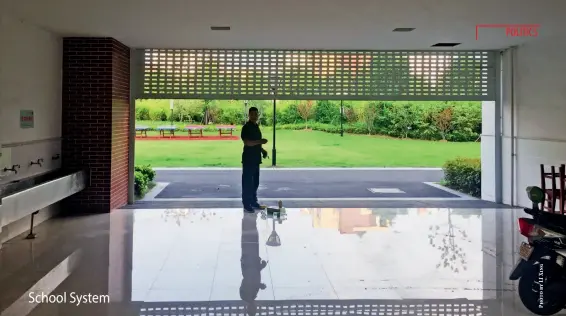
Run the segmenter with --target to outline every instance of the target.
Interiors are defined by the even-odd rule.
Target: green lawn
[[[277,130],[277,166],[282,167],[441,167],[446,160],[458,157],[480,158],[480,143],[454,143],[393,139],[376,136],[354,135],[338,135],[315,131],[305,131]],[[240,165],[242,146],[242,141],[149,141],[137,140],[135,150],[136,164],[149,164],[155,167],[235,167]],[[269,143],[263,147],[271,153],[272,145],[272,129],[263,128],[262,132]],[[265,167],[271,165],[271,160],[263,162]]]

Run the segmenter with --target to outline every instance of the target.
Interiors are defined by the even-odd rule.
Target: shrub
[[[309,101],[304,101],[300,103],[297,107],[297,109],[302,119],[304,120],[305,124],[305,129],[308,128],[308,121],[309,119],[312,115],[314,111],[313,106],[314,105],[312,100],[307,100]]]
[[[273,111],[269,108],[260,118],[260,124],[266,126],[272,126],[273,124]],[[286,124],[286,120],[284,115],[282,111],[278,109],[276,113],[277,117],[277,123],[278,127],[281,124]]]
[[[411,103],[407,104],[394,104],[391,108],[391,113],[389,113],[391,119],[390,121],[392,124],[389,130],[389,136],[399,137],[404,138],[408,138],[417,115],[415,115],[415,107]]]
[[[220,117],[219,122],[222,124],[235,124],[239,125],[244,123],[245,122],[247,117],[244,115],[244,111],[234,108],[227,108],[222,111]]]
[[[136,107],[136,120],[150,120],[150,113],[149,108],[148,108],[144,106],[138,106],[140,107]]]
[[[190,121],[191,119],[189,112],[188,106],[186,104],[178,102],[175,102],[174,105],[173,116],[173,120],[179,122],[183,122]]]
[[[351,104],[344,104],[344,117],[347,123],[354,123],[358,121],[358,116],[354,108]]]
[[[338,134],[340,133],[340,126],[332,124],[323,124],[314,122],[314,123],[309,124],[309,128],[316,131],[320,131],[329,133]],[[364,123],[358,123],[348,124],[344,124],[343,127],[345,133],[358,134],[363,134],[367,133],[367,128]],[[304,125],[300,123],[298,124],[288,124],[278,125],[277,129],[288,130],[304,130]]]
[[[138,196],[143,196],[147,191],[149,182],[146,175],[139,171],[135,171],[134,174],[135,181],[134,182],[135,194]]]
[[[166,110],[162,108],[152,108],[150,111],[149,116],[150,114],[150,119],[154,121],[167,121],[169,116]]]
[[[323,100],[317,102],[315,109],[315,118],[316,122],[326,124],[340,124],[340,107],[336,104],[330,101]]]
[[[148,182],[152,182],[155,179],[156,173],[150,165],[145,165],[141,166],[135,166],[135,170],[136,172],[140,172],[145,175],[148,181]]]
[[[296,104],[291,104],[282,110],[277,109],[277,123],[282,124],[295,124],[301,121],[301,116],[299,110],[299,106]],[[271,109],[270,113],[271,117],[273,114],[273,111]],[[268,120],[272,123],[273,119],[271,118]]]
[[[456,158],[456,159],[448,161],[443,165],[444,173],[444,181],[448,187],[473,196],[476,197],[481,197],[481,163],[480,159],[474,158]]]
[[[460,142],[465,141],[477,141],[481,133],[481,121],[482,123],[481,105],[477,107],[475,103],[469,102],[471,103],[459,105],[454,107],[453,120],[451,131],[447,136],[447,140]]]
[[[450,106],[443,109],[437,113],[436,114],[433,119],[440,133],[443,140],[446,140],[446,136],[452,126],[453,114],[453,108]]]
[[[424,101],[416,103],[411,103],[400,101],[386,102],[364,101],[344,101],[344,122],[351,127],[343,126],[346,132],[360,134],[375,134],[401,138],[408,138],[428,140],[442,140],[443,136],[447,141],[456,142],[478,141],[481,131],[481,102],[454,102]],[[197,100],[175,100],[175,107],[174,120],[181,120],[200,124],[211,121],[217,124],[241,124],[247,119],[247,115],[242,107],[236,107],[225,103],[229,101]],[[313,129],[322,128],[326,130],[337,130],[324,125],[330,124],[340,127],[340,101],[328,101],[322,100],[317,102],[313,109],[314,114],[309,117],[308,127]],[[169,100],[138,100],[136,111],[136,120],[169,121],[170,111],[168,105]],[[298,104],[305,101],[285,100],[277,100],[277,125],[297,124],[306,122],[301,117]],[[273,122],[273,104],[271,100],[250,100],[247,107],[256,106],[260,112],[259,123],[263,126],[271,126]],[[368,108],[369,103],[372,113],[377,112],[372,126],[367,126],[365,130],[359,130],[360,123],[364,124],[364,109]],[[441,123],[438,116],[445,108],[452,108],[451,120],[448,120],[450,113],[446,112]],[[310,127],[314,124],[323,124],[316,127]]]
[[[374,134],[375,130],[375,121],[379,113],[379,105],[376,103],[371,102],[365,105],[360,113],[360,116],[362,120],[366,125],[367,132],[369,135]]]

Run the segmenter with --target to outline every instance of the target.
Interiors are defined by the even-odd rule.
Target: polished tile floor
[[[280,219],[258,214],[244,214],[240,209],[199,209],[121,210],[109,214],[53,219],[37,227],[38,238],[32,241],[19,237],[5,244],[0,251],[0,316],[17,315],[271,315],[490,315],[526,315],[514,290],[515,285],[506,278],[517,258],[516,249],[523,238],[516,233],[516,218],[522,215],[522,210],[500,209],[287,209],[287,215]]]

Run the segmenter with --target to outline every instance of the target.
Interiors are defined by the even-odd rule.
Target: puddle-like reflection
[[[154,315],[183,310],[183,315],[211,314],[222,315],[249,313],[259,315],[321,313],[332,314],[341,311],[356,314],[378,315],[388,313],[433,315],[439,309],[454,308],[459,310],[448,315],[523,315],[523,310],[507,277],[516,257],[515,248],[521,239],[515,229],[517,210],[401,209],[288,209],[286,221],[244,213],[235,209],[209,210],[152,210],[120,211],[100,217],[77,220],[81,225],[58,228],[57,234],[42,232],[46,239],[35,246],[44,256],[33,255],[35,263],[19,268],[5,256],[9,252],[19,256],[27,256],[27,252],[19,251],[18,241],[7,245],[0,258],[6,269],[20,275],[39,266],[47,275],[64,258],[49,258],[49,254],[63,254],[67,251],[49,252],[60,245],[61,235],[70,246],[81,248],[88,258],[64,281],[54,285],[57,292],[74,291],[104,293],[104,288],[112,298],[107,310],[117,315]],[[29,315],[77,315],[77,308],[72,306],[49,308],[38,306]],[[92,307],[84,306],[82,312]]]
[[[255,315],[257,294],[261,290],[265,290],[267,286],[261,281],[261,272],[267,265],[267,261],[262,259],[259,252],[259,237],[257,225],[257,214],[244,213],[242,218],[241,251],[241,264],[242,280],[239,290],[241,299],[246,302],[249,315]]]

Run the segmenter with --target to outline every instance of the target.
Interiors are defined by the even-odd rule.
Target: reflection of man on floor
[[[245,213],[242,219],[242,229],[241,248],[242,252],[241,257],[241,267],[243,279],[240,288],[240,298],[248,304],[248,315],[255,315],[256,309],[255,301],[260,289],[265,289],[266,285],[261,282],[261,271],[266,267],[267,263],[266,261],[261,259],[259,255],[259,236],[257,226],[257,214]]]
[[[254,107],[251,107],[248,114],[249,118],[248,122],[243,126],[241,133],[241,138],[244,144],[242,156],[242,201],[245,212],[254,212],[254,209],[260,208],[260,204],[258,202],[257,191],[259,186],[260,166],[263,158],[267,157],[267,152],[262,148],[262,144],[266,144],[267,140],[262,138],[262,134],[257,122],[259,116],[258,109]]]

